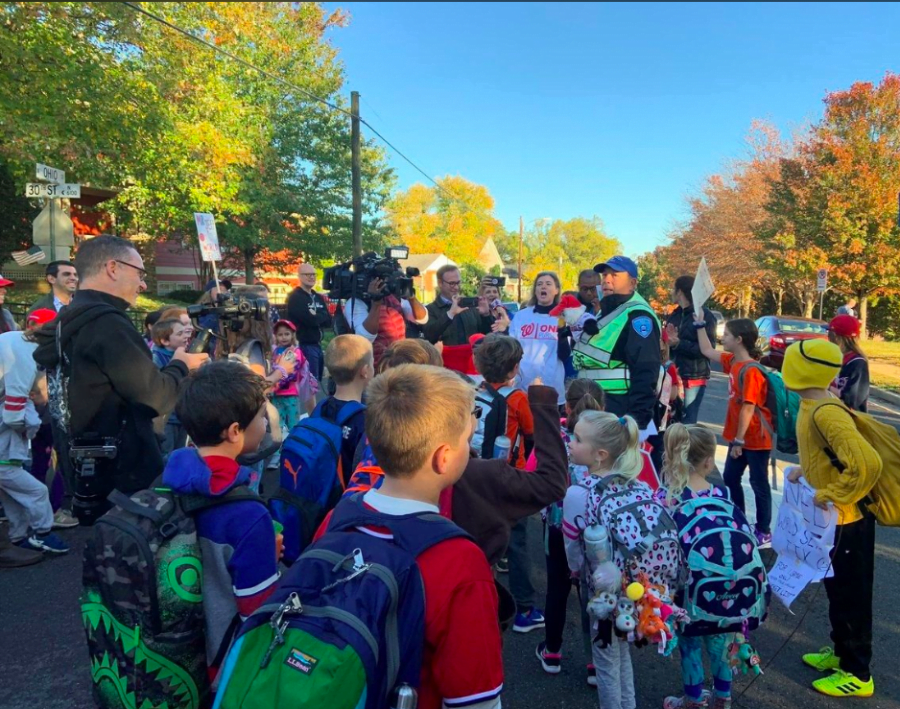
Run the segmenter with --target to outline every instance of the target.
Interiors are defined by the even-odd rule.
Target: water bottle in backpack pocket
[[[280,709],[290,707],[327,707],[331,709],[383,709],[402,686],[419,687],[425,636],[425,588],[415,559],[428,548],[448,539],[467,535],[453,523],[435,514],[383,515],[364,507],[361,494],[341,501],[335,509],[327,533],[297,560],[267,603],[246,620],[223,665],[215,709]],[[364,526],[388,531],[377,537],[357,529]]]
[[[684,591],[683,607],[691,619],[683,634],[690,636],[708,635],[756,629],[765,618],[771,594],[767,579],[766,569],[760,557],[756,538],[742,512],[731,502],[723,488],[715,488],[723,493],[721,497],[696,496],[689,490],[684,491],[682,500],[672,513],[679,530],[679,538],[689,569],[689,579]]]
[[[343,428],[352,417],[366,408],[362,403],[350,401],[344,404],[335,420],[322,417],[323,401],[317,406],[312,415],[301,421],[294,427],[282,446],[280,466],[280,489],[269,501],[270,513],[284,528],[284,562],[290,566],[310,543],[317,529],[327,514],[337,503],[344,489],[344,481],[341,460],[341,450],[343,439]]]
[[[478,418],[476,429],[470,444],[480,458],[490,459],[495,457],[495,444],[498,437],[506,436],[508,419],[508,398],[514,393],[515,389],[511,387],[501,387],[496,389],[485,382],[477,389],[475,405],[481,409],[481,414]]]

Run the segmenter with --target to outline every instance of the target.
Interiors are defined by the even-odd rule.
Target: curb
[[[870,387],[870,396],[892,405],[900,407],[900,394],[876,387]]]

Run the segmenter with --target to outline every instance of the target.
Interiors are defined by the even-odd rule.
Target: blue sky
[[[857,80],[878,81],[887,70],[900,71],[900,5],[888,3],[693,4],[357,3],[327,3],[350,10],[351,26],[331,33],[346,68],[346,90],[361,91],[361,114],[430,175],[458,174],[488,187],[497,202],[496,214],[509,228],[517,228],[519,214],[527,219],[599,215],[632,256],[662,244],[672,224],[685,216],[684,199],[730,158],[742,156],[746,134],[754,117],[769,120],[788,133],[820,116],[825,92],[847,88]],[[424,179],[395,154],[400,189]]]

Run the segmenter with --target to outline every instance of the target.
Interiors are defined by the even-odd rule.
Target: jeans
[[[714,687],[718,696],[730,697],[733,675],[728,656],[728,646],[734,636],[732,633],[695,637],[680,636],[678,642],[681,658],[682,679],[685,691],[685,695],[695,700],[700,699],[705,682],[705,675],[702,652],[705,646],[710,659],[710,667],[714,682]]]
[[[600,709],[636,709],[636,701],[633,672],[629,643],[619,639],[613,634],[612,642],[605,648],[601,648],[597,642],[592,647],[593,663],[595,667],[599,702]]]
[[[684,407],[682,423],[686,425],[691,424],[696,424],[699,419],[699,410],[706,391],[706,385],[699,386],[685,387]]]
[[[516,602],[518,613],[527,614],[535,605],[536,592],[531,577],[531,562],[529,552],[529,534],[530,518],[526,517],[522,519],[512,528],[507,555],[509,566],[509,583],[510,591]]]
[[[771,454],[771,450],[752,450],[742,449],[742,454],[737,458],[731,458],[732,445],[729,445],[729,451],[723,474],[724,481],[731,495],[732,501],[741,511],[746,513],[744,493],[741,482],[744,471],[749,465],[750,473],[750,483],[754,493],[757,513],[756,528],[763,533],[770,533],[771,518],[772,514],[771,505],[771,490],[768,478],[768,465]]]
[[[63,476],[57,471],[50,470],[52,460],[53,440],[51,424],[42,424],[37,434],[32,440],[32,455],[31,474],[39,481],[47,486],[49,490],[51,505],[54,513],[62,507],[65,494]]]
[[[872,654],[872,616],[874,569],[875,518],[868,514],[864,519],[837,527],[835,548],[832,552],[833,577],[825,578],[824,583],[829,602],[829,616],[832,627],[831,637],[835,646],[835,653],[840,659],[840,668],[866,682],[870,677],[869,666]]]
[[[321,382],[324,370],[324,359],[322,350],[320,344],[301,344],[299,347],[309,363],[309,370],[319,383]]]
[[[18,465],[0,465],[0,500],[9,521],[9,533],[11,541],[17,542],[25,538],[30,531],[42,534],[50,532],[53,522],[53,512],[49,499],[49,493],[47,487]]]

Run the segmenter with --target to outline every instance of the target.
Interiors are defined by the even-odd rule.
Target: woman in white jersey
[[[509,328],[509,334],[520,342],[525,353],[521,362],[518,383],[525,391],[538,376],[546,386],[553,386],[557,392],[560,405],[565,404],[565,360],[572,354],[565,320],[549,314],[559,301],[561,289],[560,279],[555,272],[540,272],[535,281],[528,306],[516,314]]]

